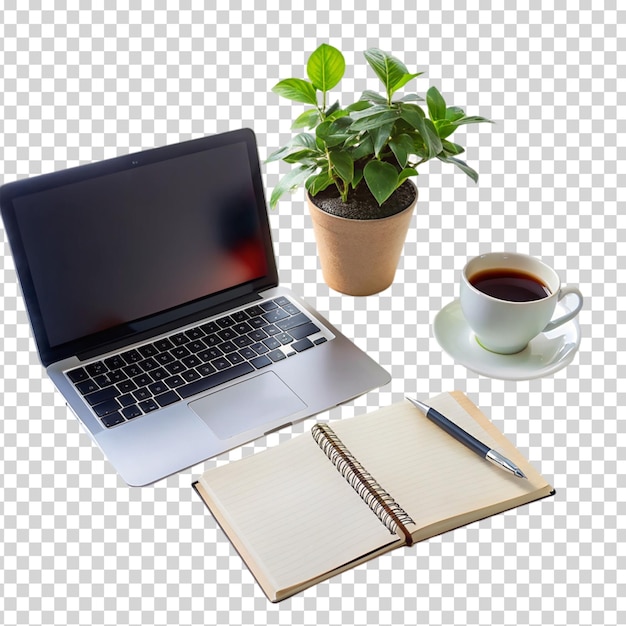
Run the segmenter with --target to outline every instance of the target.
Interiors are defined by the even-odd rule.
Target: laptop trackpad
[[[275,421],[290,416],[307,406],[274,372],[267,372],[204,397],[189,404],[190,408],[207,424],[220,439],[227,439],[245,431],[260,428],[265,424],[269,425]]]

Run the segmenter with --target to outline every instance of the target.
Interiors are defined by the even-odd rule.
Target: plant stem
[[[326,117],[325,113],[326,109],[326,91],[322,92],[322,107],[319,107],[317,104],[316,107],[320,116],[320,121],[322,122],[324,121]]]
[[[342,201],[342,202],[346,203],[349,190],[349,186],[342,181],[342,188],[339,187],[339,181],[336,181],[336,184],[338,187]]]
[[[347,202],[348,196],[350,189],[349,183],[348,185],[346,182],[345,187],[345,192],[343,201],[346,202]]]

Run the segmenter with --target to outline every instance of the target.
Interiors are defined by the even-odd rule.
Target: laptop
[[[131,486],[144,486],[295,422],[345,402],[390,381],[390,375],[303,300],[279,285],[255,136],[250,129],[241,129],[9,183],[0,188],[0,207],[41,362],[68,405],[124,481]]]

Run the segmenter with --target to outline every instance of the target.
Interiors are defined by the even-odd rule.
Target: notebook
[[[316,424],[310,432],[252,456],[208,470],[193,485],[270,600],[276,602],[379,555],[555,493],[550,485],[463,393],[455,392],[434,397],[428,403],[486,444],[504,454],[521,468],[528,480],[517,478],[476,455],[425,417],[408,400],[368,414],[338,422]]]
[[[74,413],[120,475],[129,485],[146,485],[276,429],[349,400],[390,381],[389,374],[292,292],[279,285],[255,137],[250,129],[241,129],[10,183],[0,188],[0,206],[41,362]]]

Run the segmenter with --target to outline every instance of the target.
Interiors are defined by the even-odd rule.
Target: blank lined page
[[[549,487],[545,481],[495,428],[484,429],[450,394],[443,394],[430,400],[429,404],[487,445],[494,448],[518,464],[530,480],[520,479],[494,466],[474,453],[430,421],[422,412],[406,401],[357,418],[331,424],[333,429],[355,456],[413,519],[417,528],[422,528],[460,516],[532,494],[542,487]]]
[[[231,538],[259,581],[267,580],[276,591],[322,575],[398,539],[386,529],[339,473],[317,445],[309,432],[283,444],[239,461],[206,472],[200,480],[211,501],[211,509],[217,508],[233,531]]]

